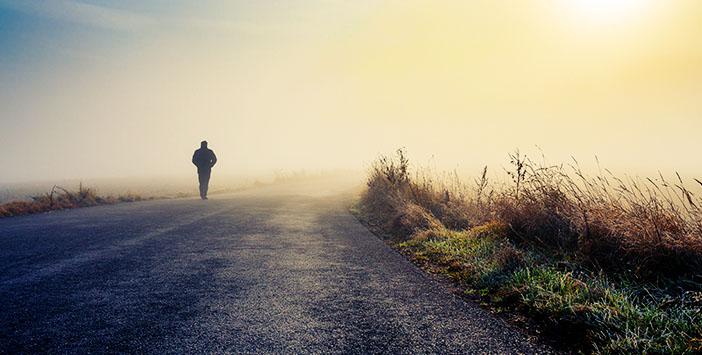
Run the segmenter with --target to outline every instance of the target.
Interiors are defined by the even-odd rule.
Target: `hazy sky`
[[[403,146],[422,164],[433,156],[440,167],[476,170],[483,165],[501,166],[507,152],[519,147],[530,152],[538,144],[552,161],[561,161],[573,155],[585,161],[597,154],[604,165],[620,170],[647,174],[657,169],[702,175],[702,1],[692,0],[592,0],[471,1],[415,0],[213,1],[72,1],[0,0],[0,182],[52,179],[193,174],[189,159],[201,139],[207,139],[220,158],[219,171],[231,174],[303,169],[361,168],[376,156]]]

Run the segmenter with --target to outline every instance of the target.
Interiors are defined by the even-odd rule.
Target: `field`
[[[506,173],[505,182],[489,181],[487,168],[470,184],[452,174],[441,175],[412,168],[403,150],[392,157],[381,156],[373,165],[357,209],[361,218],[414,261],[432,272],[447,275],[468,294],[477,296],[499,310],[507,310],[531,317],[552,339],[557,335],[563,343],[572,344],[567,350],[602,353],[692,353],[702,351],[702,202],[692,189],[702,184],[699,180],[685,181],[677,174],[673,182],[663,178],[620,178],[605,170],[594,176],[586,175],[575,162],[569,165],[539,165],[518,152],[509,155],[511,168]]]
[[[168,177],[166,178],[133,178],[88,180],[89,184],[78,181],[60,181],[58,185],[46,182],[0,185],[0,218],[99,205],[147,200],[192,197],[198,196],[196,177]],[[257,187],[299,181],[333,179],[345,181],[356,181],[360,175],[352,171],[327,171],[309,172],[301,170],[299,171],[277,171],[272,174],[262,174],[258,176],[248,176],[216,175],[210,183],[209,195],[227,194]],[[91,186],[100,186],[99,189]]]
[[[94,206],[127,202],[133,202],[151,199],[134,194],[125,194],[114,196],[110,195],[106,196],[102,196],[97,194],[96,190],[85,187],[81,184],[77,191],[71,191],[58,186],[53,186],[49,192],[33,196],[30,200],[20,200],[8,202],[0,204],[0,218],[60,210]]]

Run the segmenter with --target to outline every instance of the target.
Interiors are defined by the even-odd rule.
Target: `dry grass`
[[[397,246],[430,271],[446,274],[469,292],[495,304],[528,315],[543,325],[544,329],[569,350],[602,353],[698,353],[702,348],[702,200],[694,195],[679,175],[673,183],[660,176],[656,179],[618,178],[606,170],[595,176],[586,176],[576,164],[551,166],[535,163],[517,152],[509,156],[512,170],[507,172],[507,184],[488,181],[487,167],[474,182],[467,184],[453,174],[439,176],[426,171],[412,171],[405,153],[400,149],[395,157],[381,157],[371,167],[367,185],[357,208],[362,219],[397,242]]]
[[[400,150],[395,158],[381,157],[371,168],[367,190],[363,195],[361,205],[382,221],[391,221],[388,227],[399,226],[391,234],[408,239],[417,228],[422,229],[428,224],[439,223],[447,228],[460,230],[497,220],[509,227],[509,237],[515,244],[541,249],[553,254],[568,256],[584,264],[608,271],[629,273],[646,278],[685,276],[693,275],[702,270],[702,199],[694,195],[678,175],[676,182],[669,182],[661,176],[656,179],[619,178],[606,171],[598,176],[588,176],[581,171],[577,164],[549,166],[535,163],[517,152],[509,156],[512,170],[507,172],[511,184],[492,184],[487,177],[487,167],[474,184],[464,184],[454,175],[438,179],[421,172],[412,175],[405,153]],[[417,219],[416,223],[409,222],[394,223],[400,217]],[[415,211],[408,215],[407,210]]]
[[[94,189],[85,187],[81,184],[77,191],[71,191],[55,185],[50,192],[40,195],[32,197],[32,201],[16,201],[10,202],[0,205],[0,217],[8,217],[59,210],[86,207],[124,202],[132,202],[144,200],[144,198],[132,194],[116,196],[99,196]]]

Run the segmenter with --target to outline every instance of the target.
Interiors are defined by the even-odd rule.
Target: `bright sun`
[[[575,14],[585,20],[596,23],[617,23],[624,21],[632,20],[641,17],[644,11],[650,8],[651,0],[564,0]]]

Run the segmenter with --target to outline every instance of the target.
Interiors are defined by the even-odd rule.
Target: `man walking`
[[[192,159],[192,163],[197,166],[199,182],[200,197],[204,200],[207,200],[208,186],[211,174],[211,169],[217,163],[217,158],[214,152],[207,147],[208,143],[207,141],[202,141],[200,149],[197,149],[194,153]]]

